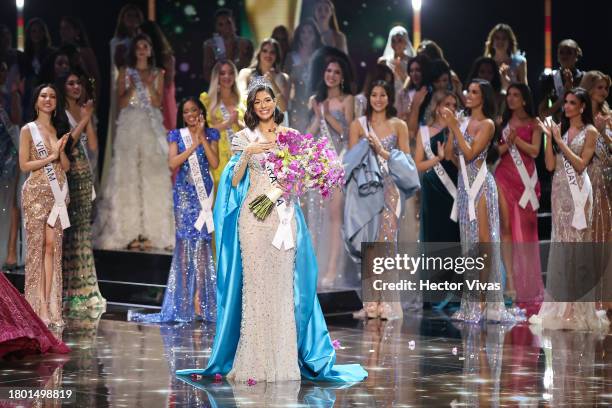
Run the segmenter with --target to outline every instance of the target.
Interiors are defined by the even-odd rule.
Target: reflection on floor
[[[363,322],[340,316],[328,319],[332,339],[341,340],[338,362],[357,362],[366,366],[370,376],[365,382],[351,385],[304,382],[246,385],[235,385],[224,382],[203,382],[201,389],[184,384],[173,376],[174,369],[204,367],[211,350],[214,327],[202,323],[174,326],[141,325],[122,321],[124,314],[106,313],[101,320],[93,318],[70,319],[62,337],[74,351],[68,356],[33,357],[18,361],[0,362],[0,389],[27,387],[54,389],[69,388],[76,390],[77,400],[62,406],[91,407],[227,407],[238,406],[261,407],[333,407],[355,406],[372,407],[468,407],[611,406],[612,400],[612,337],[582,332],[555,332],[533,333],[526,324],[512,327],[496,325],[470,326],[455,325],[444,315],[426,311],[421,315],[406,316],[403,321],[382,322],[378,320]],[[60,406],[59,401],[45,401],[51,406]],[[0,406],[13,406],[0,400]]]

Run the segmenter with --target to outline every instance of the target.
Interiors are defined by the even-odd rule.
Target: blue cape
[[[238,235],[238,221],[241,208],[249,187],[249,171],[247,167],[245,175],[237,187],[231,185],[233,170],[240,155],[233,155],[223,172],[220,180],[213,214],[215,226],[217,258],[217,314],[216,333],[211,355],[206,369],[194,369],[178,370],[177,374],[181,380],[192,384],[191,374],[210,376],[217,374],[225,375],[231,370],[239,341],[242,304],[242,258]],[[352,382],[361,381],[367,377],[367,373],[359,364],[334,365],[336,356],[316,293],[318,270],[310,236],[300,206],[296,203],[294,212],[297,228],[294,277],[294,300],[298,347],[299,367],[303,378],[316,381]]]

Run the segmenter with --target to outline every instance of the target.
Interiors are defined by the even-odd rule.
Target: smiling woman
[[[214,377],[217,373],[237,382],[270,382],[305,379],[342,382],[363,380],[367,374],[360,365],[335,366],[335,353],[316,294],[317,268],[309,233],[298,203],[293,200],[285,201],[263,221],[249,211],[248,205],[257,197],[268,192],[273,184],[262,162],[268,151],[275,148],[277,134],[289,130],[279,126],[284,115],[278,110],[273,88],[263,81],[255,81],[249,90],[245,120],[248,127],[238,133],[232,143],[233,156],[223,173],[214,209],[217,245],[218,299],[219,309],[214,346],[206,370],[178,370],[181,379],[191,383],[193,374]],[[288,225],[296,243],[290,248],[273,246],[273,240],[281,227],[281,218],[283,225]]]

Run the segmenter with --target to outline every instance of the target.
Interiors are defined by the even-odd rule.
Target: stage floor
[[[367,368],[370,377],[364,382],[350,385],[305,382],[259,383],[253,386],[211,383],[199,389],[182,383],[172,374],[176,369],[204,367],[212,344],[214,326],[200,323],[180,326],[141,325],[124,321],[126,313],[108,312],[99,319],[89,318],[69,320],[62,337],[74,351],[68,356],[37,356],[18,361],[0,362],[0,388],[5,396],[8,389],[27,387],[54,389],[62,388],[76,390],[76,400],[63,406],[90,407],[229,407],[236,406],[265,407],[342,407],[346,406],[381,407],[447,407],[506,406],[510,407],[607,406],[612,405],[612,337],[582,332],[555,332],[533,333],[527,325],[509,327],[497,325],[463,326],[452,324],[445,315],[426,310],[420,315],[413,312],[402,321],[383,322],[379,320],[357,321],[347,316],[328,317],[328,323],[332,339],[339,339],[338,363],[360,363]]]

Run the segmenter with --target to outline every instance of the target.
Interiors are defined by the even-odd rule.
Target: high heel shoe
[[[378,304],[375,302],[366,302],[361,310],[352,314],[355,319],[374,319],[378,318]]]

